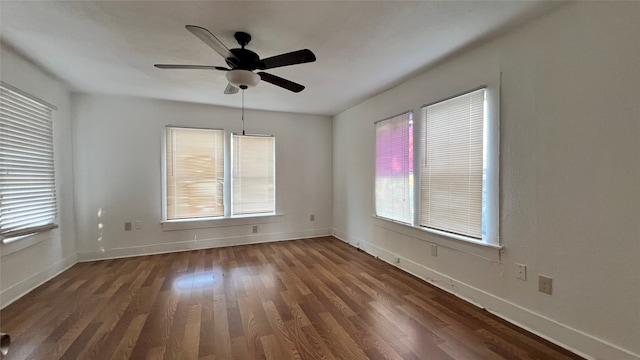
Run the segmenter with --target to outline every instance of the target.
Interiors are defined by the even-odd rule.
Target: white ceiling
[[[74,91],[127,95],[239,107],[241,95],[223,95],[226,81],[224,72],[200,70],[162,70],[152,67],[154,63],[194,64],[226,66],[224,59],[184,28],[186,24],[198,25],[208,29],[230,48],[237,47],[233,35],[235,31],[247,31],[254,38],[247,48],[256,52],[263,58],[304,48],[311,49],[317,56],[317,62],[273,69],[269,72],[307,86],[303,92],[296,94],[264,82],[244,93],[247,108],[315,114],[333,115],[398,84],[463,47],[485,40],[556,6],[558,2],[521,1],[199,1],[14,1],[0,0],[0,21],[2,41],[68,84]]]

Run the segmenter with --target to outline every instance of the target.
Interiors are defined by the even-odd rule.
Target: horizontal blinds
[[[219,130],[180,128],[167,127],[166,132],[166,175],[166,211],[168,220],[176,219],[212,217],[224,216],[223,190],[224,182],[224,132]]]
[[[52,112],[52,108],[48,105],[32,99],[5,86],[0,85],[0,237],[11,238],[54,228],[57,211],[55,184]]]
[[[485,90],[481,89],[423,108],[423,118],[422,135],[423,153],[421,169],[421,202],[420,225],[426,227],[480,239],[482,235],[482,194],[483,172],[483,131]]]
[[[376,148],[375,181],[375,197],[376,215],[382,217],[409,224],[413,223],[413,194],[412,187],[413,165],[413,151],[412,146],[413,128],[411,118],[412,114],[408,112],[386,120],[376,122]]]
[[[275,213],[275,138],[266,136],[247,136],[234,134],[232,138],[232,215],[267,213]]]

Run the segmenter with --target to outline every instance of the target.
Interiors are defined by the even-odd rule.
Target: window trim
[[[378,146],[377,127],[380,123],[391,120],[401,116],[408,115],[410,123],[412,127],[413,135],[415,136],[416,127],[415,129],[414,110],[408,110],[398,114],[375,121],[374,122],[374,147],[375,145],[374,153],[374,174],[373,172],[374,182],[373,196],[374,204],[374,216],[388,221],[412,226],[415,219],[411,219],[411,224],[400,220],[378,215],[378,208],[379,200],[377,196],[377,167],[378,159],[377,154]],[[414,192],[412,208],[409,204],[409,213],[413,212],[415,217],[415,186],[412,192]],[[414,183],[416,178],[415,165],[415,152],[413,152],[414,160],[414,164],[411,164],[413,168],[413,172],[412,172]],[[413,140],[415,144],[415,138]]]
[[[166,146],[167,144],[166,138],[167,130],[171,128],[197,130],[218,131],[222,131],[223,135],[223,171],[225,175],[228,170],[228,160],[226,156],[228,145],[227,132],[220,128],[212,128],[188,126],[166,125],[161,129],[161,152],[162,150],[161,159],[161,183],[162,187],[161,192],[161,222],[189,220],[199,220],[204,219],[225,218],[227,214],[227,201],[225,188],[227,185],[227,178],[223,175],[223,191],[224,211],[223,216],[213,217],[188,218],[174,219],[168,219],[167,216],[168,212],[167,205],[167,158],[166,160],[167,150]]]
[[[175,125],[170,124],[162,127],[160,132],[161,142],[161,199],[160,203],[161,211],[161,218],[160,223],[163,231],[187,230],[191,229],[210,228],[232,226],[239,226],[249,224],[257,224],[281,222],[281,218],[284,214],[278,210],[277,192],[277,169],[275,155],[276,150],[274,147],[274,185],[276,185],[274,203],[274,212],[270,213],[262,213],[233,215],[231,208],[231,138],[235,132],[227,131],[222,128]],[[166,164],[166,128],[177,128],[201,130],[220,130],[224,132],[224,171],[223,188],[224,216],[195,218],[171,219],[167,219],[167,205],[166,201],[167,191]],[[252,136],[275,137],[275,135],[257,134],[245,134],[245,136]]]
[[[488,136],[489,109],[488,90],[486,86],[481,86],[428,104],[422,105],[420,108],[421,113],[420,124],[420,134],[426,134],[426,129],[422,126],[426,126],[427,120],[427,112],[429,107],[440,104],[465,96],[471,95],[481,90],[484,90],[483,122],[482,137],[482,146],[483,158],[488,162],[491,155],[488,151],[488,145],[489,141]],[[492,243],[488,240],[489,236],[477,238],[477,237],[422,225],[421,214],[423,205],[421,196],[417,200],[419,205],[417,206],[420,211],[416,211],[415,225],[431,232],[459,239],[467,240],[471,242]],[[419,178],[420,186],[416,180],[416,191],[421,195],[422,185],[422,165],[425,161],[424,156],[426,152],[424,143],[422,143],[422,139],[414,139],[414,143],[420,144],[418,158],[419,156],[419,168],[420,176]],[[482,181],[481,194],[486,191],[487,197],[484,199],[488,205],[489,201],[489,193],[493,194],[492,183],[488,178],[487,181]],[[483,228],[485,224],[485,218],[482,216],[480,227]],[[489,216],[487,216],[487,228],[490,225]]]
[[[276,215],[277,213],[277,178],[276,153],[275,136],[267,134],[249,134],[234,132],[230,132],[229,137],[229,154],[228,158],[229,162],[229,174],[228,178],[229,184],[229,211],[228,218],[258,217]],[[232,166],[233,162],[233,136],[255,137],[270,138],[274,138],[273,155],[273,184],[274,188],[273,207],[273,212],[267,212],[238,214],[234,214],[233,201],[233,170]],[[224,160],[228,160],[226,156]],[[225,177],[225,185],[227,179]]]
[[[500,256],[505,246],[489,244],[473,239],[456,236],[446,233],[439,233],[430,229],[393,221],[372,215],[374,227],[420,240],[426,243],[444,247],[494,261],[499,261]]]
[[[497,82],[488,82],[483,85],[474,87],[468,87],[467,90],[456,92],[455,95],[445,97],[439,100],[431,102],[421,106],[421,111],[428,106],[452,99],[484,88],[486,103],[483,128],[484,135],[483,144],[483,150],[486,154],[486,181],[482,189],[486,192],[486,235],[480,240],[462,235],[449,233],[444,231],[418,226],[428,232],[476,244],[497,248],[502,248],[499,239],[499,169],[500,147],[500,111],[501,73]],[[423,161],[421,150],[416,157],[414,148],[414,157],[419,162]],[[422,130],[422,121],[420,121],[420,129],[414,132],[415,137],[417,132]],[[420,141],[414,137],[414,145]],[[421,163],[415,163],[414,170],[416,166]],[[418,210],[415,217],[419,217]],[[416,194],[420,196],[419,189]],[[418,196],[417,201],[420,201]]]
[[[275,213],[271,214],[261,214],[227,217],[183,219],[171,220],[165,220],[161,221],[162,231],[171,231],[186,230],[210,228],[229,227],[235,226],[254,225],[261,224],[278,223],[282,222],[283,213]]]
[[[30,229],[17,230],[9,232],[9,236],[0,234],[0,245],[3,249],[2,256],[15,252],[50,238],[51,231],[59,227],[58,222],[59,212],[58,183],[56,180],[56,163],[54,117],[54,112],[58,110],[57,106],[52,104],[26,92],[5,82],[0,80],[0,87],[4,88],[6,91],[14,93],[49,109],[50,113],[51,146],[52,156],[53,185],[54,205],[55,215],[52,220],[51,223],[30,228]],[[41,234],[50,234],[45,236],[38,236]]]
[[[56,231],[57,227],[52,229],[38,233],[34,233],[18,237],[14,240],[9,241],[5,243],[0,240],[0,257],[3,257],[13,253],[15,253],[32,246],[45,241],[49,241],[54,239],[54,231]]]
[[[373,225],[423,240],[469,253],[477,253],[479,248],[486,249],[478,252],[488,258],[494,258],[495,249],[499,253],[504,247],[500,243],[499,234],[500,228],[499,197],[500,127],[501,79],[502,73],[498,74],[493,81],[486,81],[482,86],[474,86],[458,87],[456,91],[452,91],[455,95],[439,98],[439,100],[430,101],[411,112],[415,113],[422,113],[422,108],[482,89],[486,90],[486,102],[484,130],[486,134],[483,143],[483,151],[487,151],[486,164],[486,182],[487,192],[486,196],[487,204],[486,212],[487,216],[486,235],[481,240],[461,235],[419,226],[420,206],[420,187],[418,183],[421,178],[420,164],[423,160],[420,139],[423,122],[414,120],[413,125],[414,163],[413,167],[414,183],[414,214],[413,223],[409,224],[376,215],[375,207],[375,185],[374,189],[374,205],[372,216],[375,220]],[[437,236],[426,239],[422,234],[432,234]],[[375,147],[374,149],[374,162],[375,160]]]
[[[58,110],[57,106],[54,105],[48,102],[28,93],[17,88],[1,80],[0,81],[0,85],[10,90],[30,99],[36,102],[38,102],[48,107],[53,111],[57,111]]]

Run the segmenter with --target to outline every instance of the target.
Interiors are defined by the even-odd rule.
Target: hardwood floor
[[[12,336],[12,344],[6,360],[65,359],[272,359],[276,360],[299,359],[581,359],[576,356],[391,266],[333,238],[312,239],[204,250],[131,258],[80,263],[36,289],[0,312],[1,329]]]

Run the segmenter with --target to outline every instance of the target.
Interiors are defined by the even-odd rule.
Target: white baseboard
[[[503,319],[551,342],[588,359],[607,360],[640,360],[640,355],[559,322],[477,288],[456,280],[446,275],[428,268],[420,264],[359,238],[349,236],[343,232],[333,228],[333,236],[372,255],[464,300],[486,310]],[[399,265],[394,262],[395,258],[400,258]]]
[[[307,230],[285,233],[277,233],[248,235],[219,238],[204,239],[148,245],[108,249],[101,251],[94,251],[78,252],[78,261],[82,262],[118,258],[122,258],[167,253],[213,248],[252,244],[309,238],[327,236],[331,236],[331,228]]]
[[[58,275],[77,263],[77,254],[75,253],[58,261],[47,268],[27,278],[22,281],[3,290],[0,294],[0,300],[1,308],[4,308],[44,283]]]

